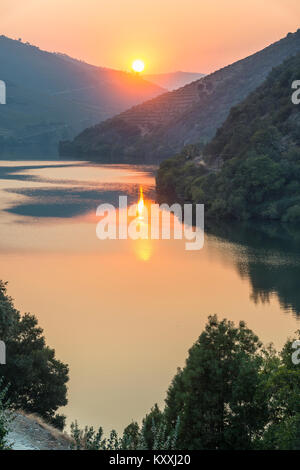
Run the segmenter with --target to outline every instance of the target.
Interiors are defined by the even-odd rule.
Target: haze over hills
[[[156,163],[173,155],[185,145],[202,141],[208,141],[225,120],[231,107],[237,104],[265,80],[272,68],[282,63],[286,58],[300,51],[300,30],[294,33],[289,33],[285,38],[242,60],[236,62],[177,90],[167,93],[130,109],[109,120],[87,129],[75,138],[72,142],[68,141],[60,142],[60,155],[93,160],[103,162],[123,162]]]
[[[149,81],[170,91],[177,89],[186,85],[205,76],[205,74],[199,73],[194,73],[178,71],[172,73],[150,74],[146,74],[142,76]]]
[[[7,93],[7,104],[0,107],[0,154],[15,153],[57,153],[58,144],[59,140],[73,137],[87,127],[108,118],[133,105],[158,95],[165,91],[157,85],[151,83],[136,75],[119,71],[93,66],[62,54],[52,53],[41,50],[37,47],[1,36],[0,41],[0,79],[6,81]]]

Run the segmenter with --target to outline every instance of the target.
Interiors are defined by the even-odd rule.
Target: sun
[[[132,66],[133,71],[139,73],[143,71],[145,67],[144,62],[141,60],[138,59],[133,61]]]

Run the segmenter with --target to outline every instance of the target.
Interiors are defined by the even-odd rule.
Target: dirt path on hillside
[[[11,429],[8,435],[8,442],[11,446],[13,450],[66,450],[70,448],[70,442],[63,434],[53,428],[47,426],[43,426],[32,417],[30,415],[29,417],[21,413],[14,413],[13,420],[10,426]]]

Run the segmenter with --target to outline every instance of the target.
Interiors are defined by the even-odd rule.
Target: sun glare
[[[143,61],[138,59],[134,61],[133,60],[132,67],[133,71],[137,72],[138,73],[142,72],[144,70],[145,66]]]
[[[137,210],[139,217],[139,218],[143,218],[144,210],[144,203],[143,190],[141,186],[140,189],[140,197],[137,206]]]

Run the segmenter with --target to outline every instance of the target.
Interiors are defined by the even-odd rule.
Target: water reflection
[[[151,258],[153,251],[153,245],[151,241],[151,240],[144,239],[146,240],[140,239],[135,241],[133,245],[134,253],[136,254],[137,258],[141,260],[142,261],[147,261]]]
[[[137,202],[137,197],[139,193],[138,210],[144,210],[155,197],[154,184],[154,168],[125,165],[97,165],[74,162],[8,162],[1,162],[0,173],[1,207],[3,211],[1,219],[2,225],[5,220],[4,213],[19,216],[13,223],[32,224],[35,220],[60,219],[83,220],[91,224],[96,224],[95,209],[99,204],[108,203],[118,206],[120,195],[127,195],[129,205]],[[242,279],[249,279],[252,288],[251,299],[254,303],[269,302],[272,295],[277,295],[282,309],[300,315],[300,291],[299,287],[300,271],[300,228],[274,223],[263,224],[253,223],[210,223],[205,227],[205,232],[218,240],[218,255],[225,262],[233,263]],[[132,244],[134,252],[139,259],[145,261],[149,260],[153,251],[153,243],[149,240],[137,240]],[[145,224],[144,218],[140,215],[140,224]],[[144,193],[148,205],[144,207]],[[219,248],[223,242],[223,250]],[[11,218],[6,221],[12,222]]]
[[[251,298],[254,303],[269,302],[272,295],[276,294],[283,309],[300,315],[300,227],[292,227],[287,224],[271,223],[224,223],[214,224],[210,223],[206,228],[207,233],[216,236],[220,240],[230,243],[230,255],[241,278],[249,279],[252,289]]]
[[[101,165],[101,172],[98,166],[85,163],[62,163],[26,164],[22,163],[15,165],[9,162],[1,162],[0,171],[1,188],[5,193],[12,194],[11,200],[12,204],[4,210],[10,213],[26,217],[43,218],[70,218],[95,212],[96,207],[100,204],[108,202],[117,206],[120,195],[127,195],[129,203],[134,203],[138,188],[142,180],[147,196],[152,197],[154,193],[153,182],[153,167],[125,166],[113,165],[109,166]],[[12,197],[17,195],[21,198]]]

